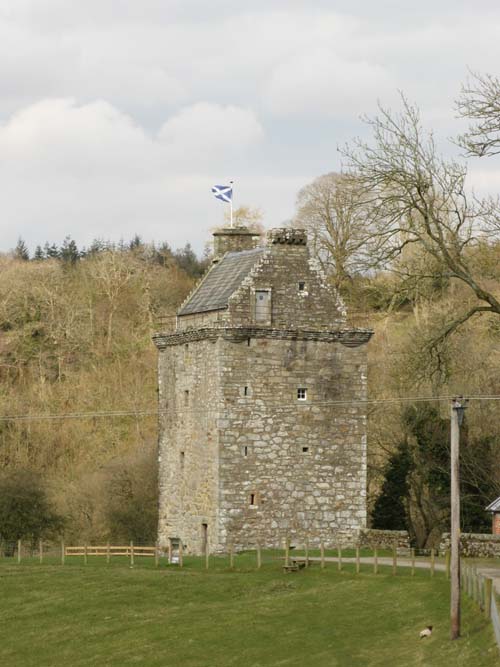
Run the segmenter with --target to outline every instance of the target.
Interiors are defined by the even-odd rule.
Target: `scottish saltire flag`
[[[225,185],[214,185],[211,190],[215,197],[220,200],[231,204],[232,198],[232,185],[227,186]]]

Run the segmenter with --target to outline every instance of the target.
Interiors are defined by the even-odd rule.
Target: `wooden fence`
[[[468,565],[464,565],[462,569],[460,581],[462,589],[469,597],[477,603],[487,618],[491,620],[498,649],[500,650],[500,614],[492,579],[485,574],[478,572],[476,567]]]
[[[53,558],[60,558],[61,564],[64,565],[66,558],[76,556],[84,558],[84,562],[87,563],[88,558],[94,556],[106,557],[108,564],[113,556],[124,556],[129,558],[132,566],[136,557],[145,557],[154,558],[156,566],[160,561],[161,552],[159,548],[155,546],[149,546],[137,545],[132,542],[126,545],[86,545],[66,546],[63,540],[59,543],[52,543],[49,545],[41,540],[34,544],[30,542],[26,546],[20,539],[15,543],[9,544],[9,549],[20,564],[23,557],[23,552],[26,558],[26,551],[32,559],[34,556],[42,564],[47,557]]]
[[[96,556],[106,557],[108,563],[112,556],[127,556],[133,566],[135,557],[153,557],[157,566],[159,563],[160,553],[159,549],[155,547],[136,545],[132,542],[127,545],[112,545],[96,546],[92,545],[70,546],[65,546],[63,542],[61,544],[61,558],[64,563],[65,557],[78,556],[83,556],[86,563],[87,557]]]

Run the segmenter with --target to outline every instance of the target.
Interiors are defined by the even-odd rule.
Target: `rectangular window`
[[[248,455],[248,446],[244,446],[242,450],[244,458],[245,457],[249,456]]]
[[[271,290],[256,290],[255,295],[255,321],[263,323],[270,323],[271,319]]]
[[[244,389],[244,396],[248,396],[248,386],[245,386]]]
[[[297,399],[300,400],[304,401],[307,400],[307,388],[298,388],[297,391]]]
[[[257,504],[256,494],[255,493],[251,493],[250,496],[250,506],[256,506]]]
[[[301,292],[305,291],[305,282],[303,281],[299,281],[298,284],[298,291]]]
[[[303,446],[302,448],[302,452],[305,453],[309,452],[309,447],[307,446]]]
[[[187,406],[189,405],[189,390],[185,390],[184,393],[184,405]]]
[[[180,467],[182,471],[184,469],[185,457],[185,453],[186,452],[182,451],[180,453]]]

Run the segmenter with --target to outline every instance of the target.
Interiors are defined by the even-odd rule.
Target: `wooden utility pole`
[[[452,640],[459,638],[460,634],[460,511],[459,442],[460,426],[462,422],[465,408],[465,402],[461,397],[453,399],[451,405],[451,565],[451,594],[450,607],[451,635]]]

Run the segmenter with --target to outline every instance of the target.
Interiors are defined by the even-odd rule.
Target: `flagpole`
[[[233,228],[233,185],[234,181],[230,181],[231,189],[230,209],[230,227]]]

